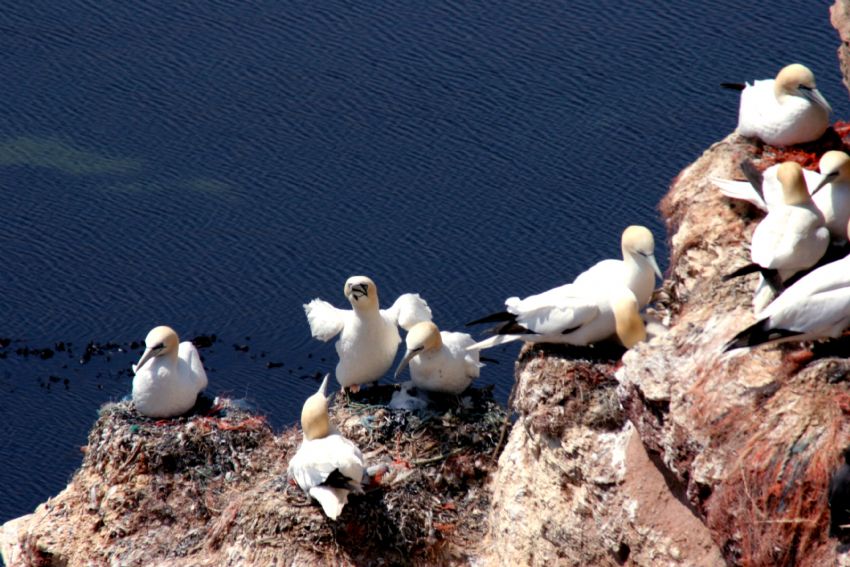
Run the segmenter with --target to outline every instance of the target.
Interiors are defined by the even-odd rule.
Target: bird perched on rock
[[[762,311],[757,322],[742,331],[726,344],[725,351],[762,344],[823,338],[838,338],[850,323],[850,255],[842,259],[824,265],[807,274],[789,287]]]
[[[646,338],[646,329],[639,312],[639,304],[631,290],[623,286],[615,290],[609,287],[600,291],[590,289],[574,284],[568,284],[573,287],[564,286],[508,304],[508,310],[468,323],[473,324],[489,322],[500,323],[494,330],[495,335],[468,347],[469,350],[479,350],[518,340],[545,343],[560,343],[583,346],[615,337],[628,349]]]
[[[158,326],[150,331],[145,340],[146,349],[137,364],[133,367],[134,375],[132,390],[132,399],[138,411],[144,415],[156,418],[163,418],[179,416],[187,412],[195,405],[198,395],[207,385],[208,381],[199,353],[193,344],[188,341],[180,343],[176,332],[168,326]]]
[[[784,162],[779,169],[776,176],[782,187],[782,203],[773,207],[754,230],[751,246],[751,263],[725,276],[724,280],[760,271],[762,278],[755,294],[754,302],[757,313],[770,297],[768,285],[778,291],[782,283],[798,272],[814,266],[823,256],[829,244],[829,230],[825,227],[822,214],[817,210],[807,190],[801,167],[795,162]]]
[[[830,479],[828,490],[828,502],[830,510],[830,524],[829,537],[846,538],[850,533],[850,446],[842,450],[844,462]]]
[[[615,289],[624,285],[632,291],[641,309],[648,304],[655,287],[655,276],[664,279],[654,256],[654,237],[647,227],[633,224],[624,230],[621,236],[621,244],[622,260],[612,259],[602,260],[578,275],[572,283],[597,290],[608,288]]]
[[[354,310],[338,309],[322,299],[314,299],[304,307],[313,337],[326,341],[340,334],[335,346],[340,360],[336,367],[336,378],[343,388],[357,389],[359,385],[377,381],[389,370],[394,360],[401,339],[398,330],[398,325],[407,330],[416,323],[431,320],[431,312],[426,302],[417,294],[410,293],[401,295],[389,309],[380,309],[377,288],[374,282],[366,276],[352,276],[345,283],[344,294]]]
[[[833,242],[842,243],[847,240],[847,226],[850,219],[850,156],[844,152],[832,150],[824,153],[819,162],[820,173],[811,170],[803,169],[804,179],[815,206],[823,216]],[[765,211],[769,210],[783,204],[782,187],[777,176],[781,164],[772,165],[760,173],[751,162],[745,161],[741,165],[749,181],[740,181],[717,178],[712,178],[713,183],[718,186],[722,194],[728,197],[746,201]]]
[[[821,137],[829,125],[829,115],[832,109],[817,88],[814,75],[806,66],[799,64],[791,64],[780,70],[775,79],[753,81],[753,85],[745,84],[722,83],[724,87],[741,91],[737,131],[742,136],[757,138],[768,144],[776,146],[787,146],[814,141]]]
[[[396,378],[409,363],[412,381],[415,386],[427,391],[455,394],[461,394],[481,372],[478,351],[467,351],[467,348],[476,342],[468,333],[440,331],[433,322],[427,321],[414,325],[409,331],[405,339],[407,350],[395,373]]]
[[[330,422],[326,392],[329,374],[326,374],[317,392],[309,397],[303,405],[301,416],[303,440],[299,448],[288,464],[288,473],[305,493],[319,502],[326,516],[331,519],[336,519],[343,510],[350,492],[362,493],[362,482],[364,470],[363,458],[360,450],[354,443],[342,436]]]

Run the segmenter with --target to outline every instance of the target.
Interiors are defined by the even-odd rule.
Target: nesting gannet
[[[755,229],[751,245],[751,263],[724,277],[726,279],[759,271],[763,276],[756,293],[757,310],[761,302],[759,298],[766,282],[776,278],[783,282],[798,272],[813,267],[826,251],[829,244],[829,233],[824,224],[823,217],[814,205],[808,192],[800,165],[794,162],[785,162],[778,168],[777,177],[782,187],[782,203],[773,207]]]
[[[322,299],[314,299],[304,307],[313,337],[326,341],[340,334],[335,346],[340,360],[336,367],[336,378],[343,388],[354,387],[379,380],[391,367],[401,340],[397,326],[409,330],[414,324],[431,319],[431,312],[426,302],[417,294],[410,293],[401,295],[389,309],[380,309],[377,288],[373,281],[365,276],[352,276],[345,282],[344,293],[354,310],[338,309]]]
[[[655,288],[655,276],[664,279],[654,256],[654,239],[652,233],[645,227],[633,224],[624,230],[621,237],[622,260],[608,259],[599,262],[576,277],[572,284],[600,291],[607,288],[615,289],[624,285],[634,293],[640,309],[647,305]]]
[[[440,331],[433,322],[427,321],[414,325],[409,331],[405,339],[407,350],[395,373],[396,378],[409,363],[412,381],[415,386],[427,391],[455,394],[461,394],[480,373],[479,352],[466,350],[476,342],[468,333]]]
[[[819,162],[820,173],[803,168],[804,179],[816,207],[822,214],[833,241],[842,242],[847,240],[847,225],[850,220],[850,157],[845,152],[832,150],[824,153]],[[711,178],[725,196],[746,201],[765,211],[782,204],[782,186],[778,179],[777,174],[781,163],[769,167],[761,173],[752,170],[752,165],[746,162],[751,181],[739,181],[717,178]]]
[[[178,416],[187,412],[195,405],[198,395],[207,385],[207,377],[197,349],[190,341],[180,342],[177,334],[171,327],[159,326],[150,331],[145,340],[146,349],[137,364],[133,368],[135,374],[132,387],[132,399],[138,411],[149,417],[162,418]]]
[[[562,343],[583,346],[598,342],[615,336],[627,348],[646,338],[645,325],[639,314],[639,304],[632,291],[623,286],[616,289],[609,287],[596,292],[573,283],[509,304],[506,312],[498,313],[470,323],[501,322],[494,330],[496,335],[470,346],[467,350],[479,350],[518,340],[545,343]]]
[[[725,347],[726,351],[738,348],[755,346],[759,344],[825,338],[837,338],[850,324],[850,255],[842,259],[824,265],[807,274],[790,286],[760,313],[758,321],[735,336]]]
[[[354,443],[340,435],[329,419],[326,391],[329,374],[326,374],[318,391],[307,399],[302,408],[301,421],[304,438],[301,445],[288,464],[288,473],[303,491],[320,503],[327,517],[336,520],[346,503],[349,492],[362,493],[361,484],[364,471],[363,457],[360,450]]]
[[[741,90],[737,131],[741,136],[755,137],[770,145],[785,146],[809,142],[821,137],[829,125],[830,106],[817,88],[814,76],[810,69],[800,64],[791,64],[780,70],[775,79],[754,81],[752,85],[738,85],[725,83],[724,86]]]

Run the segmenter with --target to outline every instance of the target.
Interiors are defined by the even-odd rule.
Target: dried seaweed
[[[287,462],[301,443],[301,431],[294,426],[275,436],[264,419],[223,399],[210,409],[177,419],[158,421],[140,416],[129,402],[106,405],[90,434],[83,466],[72,481],[74,505],[58,507],[51,514],[74,517],[76,540],[59,540],[38,551],[58,563],[85,560],[137,565],[166,560],[175,565],[225,564],[318,563],[328,560],[366,564],[427,564],[460,560],[485,533],[490,494],[484,487],[494,464],[492,458],[506,414],[488,390],[471,389],[462,396],[438,397],[427,410],[411,412],[386,408],[393,386],[370,387],[351,399],[338,396],[330,413],[342,433],[357,443],[377,473],[363,495],[351,495],[342,516],[333,522],[286,475]]]

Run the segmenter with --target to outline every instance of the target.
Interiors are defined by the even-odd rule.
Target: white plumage
[[[396,378],[409,363],[412,381],[415,386],[427,391],[455,394],[462,393],[480,373],[479,353],[475,351],[468,351],[467,348],[475,344],[475,340],[467,333],[440,331],[434,323],[429,321],[419,323],[410,329],[405,339],[407,350],[395,373]]]
[[[781,165],[777,175],[783,189],[783,202],[773,207],[755,229],[752,240],[751,251],[751,261],[763,268],[777,270],[781,279],[786,280],[797,272],[811,267],[824,255],[829,243],[829,234],[821,214],[814,205],[806,187],[801,167],[796,162],[786,162]]]
[[[783,292],[760,313],[758,321],[740,333],[727,344],[725,350],[753,346],[766,343],[797,341],[829,337],[836,338],[850,325],[850,255],[840,260],[823,265],[800,279]]]
[[[146,349],[139,361],[133,368],[135,373],[132,389],[132,399],[138,411],[144,415],[156,418],[164,418],[178,416],[187,412],[195,405],[198,394],[208,385],[207,377],[197,349],[191,342],[179,342],[178,334],[168,326],[159,326],[151,330],[145,340]]]
[[[636,301],[635,314],[648,303],[655,288],[655,276],[662,277],[654,256],[654,239],[650,231],[642,226],[632,225],[624,230],[621,238],[622,260],[609,259],[601,261],[582,273],[572,282],[526,298],[510,297],[505,302],[506,310],[469,323],[499,323],[495,336],[476,343],[470,349],[483,349],[518,340],[586,345],[608,338],[615,334],[615,318],[611,300],[629,295]]]
[[[575,285],[589,288],[599,292],[609,289],[614,290],[624,285],[630,289],[636,298],[640,309],[647,305],[655,288],[655,278],[664,279],[654,256],[654,238],[648,228],[634,224],[624,230],[621,237],[622,260],[609,259],[601,261],[577,276],[573,282]]]
[[[376,381],[386,374],[394,361],[401,338],[398,331],[398,325],[407,330],[417,322],[431,320],[431,312],[426,302],[417,294],[408,293],[400,296],[389,309],[380,309],[377,288],[370,278],[363,276],[354,276],[345,281],[344,292],[354,310],[338,309],[322,299],[314,299],[304,307],[313,337],[326,341],[339,335],[336,345],[339,361],[336,368],[336,379],[345,388]]]
[[[752,85],[747,84],[741,92],[737,130],[740,135],[757,138],[770,145],[785,146],[810,142],[821,137],[829,125],[830,106],[816,87],[814,75],[807,67],[799,64],[792,64],[783,68],[774,79],[755,81]]]
[[[807,189],[811,194],[815,207],[823,214],[824,221],[833,241],[842,242],[847,241],[847,227],[850,220],[850,156],[841,151],[828,151],[822,156],[819,163],[820,173],[806,169],[802,169]],[[712,178],[712,182],[720,189],[721,193],[728,197],[746,201],[765,211],[783,204],[782,187],[777,176],[780,164],[775,164],[762,172],[758,188],[748,181],[740,181],[717,178]]]
[[[304,492],[319,502],[326,516],[335,520],[343,510],[350,492],[360,493],[364,469],[363,459],[360,449],[353,443],[344,437],[330,424],[326,392],[329,375],[325,375],[319,390],[307,399],[303,407],[301,420],[304,439],[298,450],[288,464],[288,473]]]
[[[638,302],[631,290],[624,286],[615,289],[610,285],[600,291],[572,284],[568,284],[535,296],[531,296],[510,306],[507,312],[493,315],[472,323],[502,321],[494,336],[472,345],[469,350],[479,350],[518,340],[546,343],[561,343],[584,346],[616,336],[628,348],[645,337],[645,328],[639,313]],[[621,335],[620,330],[628,331]]]

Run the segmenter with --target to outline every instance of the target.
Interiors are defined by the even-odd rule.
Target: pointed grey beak
[[[143,368],[144,365],[147,361],[156,356],[156,351],[152,348],[146,348],[142,356],[135,367],[134,372],[136,373]]]
[[[404,357],[398,366],[394,374],[394,379],[398,379],[399,374],[407,367],[411,359],[417,355],[422,350],[407,351]]]
[[[320,386],[318,390],[318,393],[322,395],[323,397],[327,398],[327,386],[330,374],[331,373],[326,373]]]
[[[824,175],[818,184],[813,190],[810,195],[816,194],[819,190],[828,184],[832,182],[835,176],[833,173],[828,175]]]
[[[663,275],[661,271],[653,254],[647,256],[647,260],[648,260],[655,273],[659,279],[663,281]]]
[[[814,103],[820,106],[825,109],[828,113],[832,113],[832,109],[830,105],[823,96],[818,89],[807,89],[803,90],[804,96]]]

